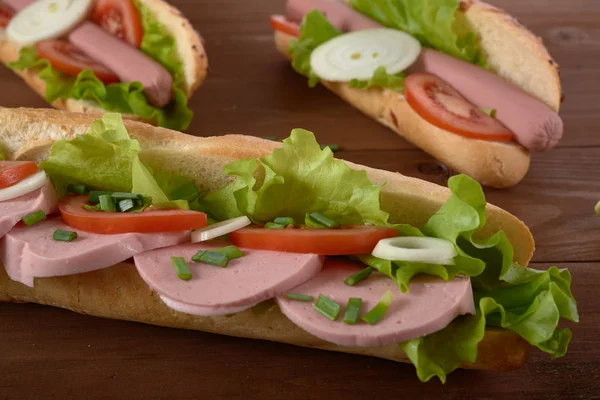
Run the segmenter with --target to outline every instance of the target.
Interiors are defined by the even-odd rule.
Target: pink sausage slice
[[[364,281],[352,287],[344,284],[345,279],[358,271],[361,266],[350,262],[327,260],[321,273],[311,280],[291,290],[295,293],[310,295],[317,299],[320,293],[335,301],[343,307],[336,321],[332,321],[319,314],[314,308],[314,303],[292,300],[279,296],[276,301],[284,315],[301,328],[313,335],[326,341],[339,345],[353,347],[380,346],[397,343],[430,334],[442,329],[458,316],[475,313],[474,302],[469,278],[456,278],[452,281],[446,282],[436,277],[417,277],[410,282],[408,294],[402,293],[395,282],[379,273],[374,273]],[[393,292],[393,301],[383,318],[375,325],[370,325],[359,320],[354,326],[343,322],[345,307],[350,297],[363,298],[361,316],[376,305],[387,289]]]
[[[177,311],[195,315],[207,316],[231,314],[245,310],[263,301],[285,293],[292,288],[310,279],[320,271],[322,266],[322,258],[316,255],[241,249],[245,255],[239,258],[230,260],[226,268],[191,261],[192,256],[201,250],[208,250],[229,245],[225,242],[215,241],[209,243],[189,244],[142,253],[135,256],[134,260],[139,273],[149,286],[158,293],[166,304]],[[171,257],[184,257],[188,264],[193,277],[188,281],[180,280],[172,264]]]
[[[413,72],[420,71],[429,72],[443,79],[453,86],[469,101],[479,107],[497,110],[496,118],[515,134],[517,142],[527,148],[534,151],[543,151],[548,150],[556,146],[562,137],[563,133],[563,122],[559,115],[542,102],[511,84],[507,82],[497,75],[477,66],[435,50],[424,49],[416,63],[409,70]]]
[[[304,17],[304,15],[315,9],[320,10],[337,29],[344,32],[349,31],[353,31],[367,29],[374,29],[383,27],[379,23],[353,10],[349,7],[338,0],[289,0],[287,3],[287,14],[291,19],[299,21]]]
[[[178,245],[190,240],[190,232],[175,232],[155,234],[147,234],[133,233],[109,235],[102,235],[85,232],[73,229],[68,226],[60,218],[56,217],[31,226],[19,225],[12,229],[4,238],[0,239],[0,259],[11,279],[32,287],[34,286],[34,278],[71,275],[105,268],[126,260],[139,253],[161,247]],[[53,234],[56,229],[77,232],[78,236],[73,242],[62,242],[53,240]]]
[[[138,81],[143,84],[145,92],[152,104],[158,107],[163,107],[171,101],[173,79],[170,73],[160,64],[129,44],[108,33],[97,25],[89,22],[85,22],[68,35],[69,41],[84,52],[91,58],[104,65],[112,71],[124,82],[133,82]]]
[[[0,238],[7,234],[22,218],[33,212],[40,210],[44,211],[44,213],[49,214],[56,211],[58,203],[57,196],[53,186],[49,183],[43,187],[23,196],[10,200],[0,202]]]

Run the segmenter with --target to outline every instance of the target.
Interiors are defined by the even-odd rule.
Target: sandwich
[[[539,39],[507,13],[478,0],[387,1],[381,0],[288,0],[286,15],[272,15],[271,20],[277,50],[291,60],[293,69],[308,78],[309,87],[315,87],[319,82],[360,111],[384,125],[455,171],[469,175],[485,186],[506,188],[517,184],[525,177],[530,165],[531,152],[547,151],[558,145],[563,133],[563,123],[558,113],[562,96],[557,64]]]
[[[447,375],[458,368],[507,371],[524,366],[531,348],[536,348],[555,358],[565,355],[572,335],[564,320],[579,322],[577,304],[572,294],[570,271],[553,266],[544,271],[527,267],[535,248],[530,230],[515,216],[486,202],[481,185],[465,174],[454,175],[445,187],[392,172],[375,169],[334,158],[330,147],[321,148],[312,132],[295,128],[283,143],[242,135],[196,137],[122,118],[110,112],[99,118],[56,110],[0,109],[0,138],[4,161],[0,161],[0,301],[40,303],[94,316],[250,338],[413,363],[419,379],[424,382],[436,377],[445,382]]]
[[[202,39],[187,19],[174,7],[162,0],[81,0],[69,1],[37,0],[0,0],[0,61],[17,74],[37,93],[53,106],[59,109],[101,115],[105,112],[118,112],[126,118],[143,121],[156,125],[182,131],[187,129],[193,117],[188,101],[206,77],[208,62]]]

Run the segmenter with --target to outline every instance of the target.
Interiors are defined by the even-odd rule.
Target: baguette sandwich
[[[557,65],[539,39],[507,13],[478,0],[431,1],[303,0],[287,0],[287,15],[271,16],[277,50],[291,60],[293,69],[309,78],[309,86],[313,87],[319,82],[363,113],[391,129],[455,171],[469,175],[484,185],[499,188],[510,187],[520,182],[529,170],[531,151],[547,151],[557,145],[563,135],[563,123],[558,113],[561,101],[561,87]]]
[[[96,121],[89,115],[54,110],[0,109],[0,143],[5,161],[0,161],[0,301],[47,304],[94,316],[271,341],[413,363],[422,382],[437,376],[444,382],[447,374],[458,368],[507,371],[523,367],[533,346],[557,358],[565,354],[572,335],[568,328],[557,330],[560,319],[578,322],[577,304],[570,291],[571,277],[568,271],[552,267],[545,271],[526,268],[535,248],[530,231],[517,217],[486,202],[481,186],[467,175],[452,176],[446,188],[414,178],[335,159],[329,148],[321,149],[312,133],[298,128],[282,143],[240,135],[199,138],[106,114]]]
[[[202,39],[186,18],[174,7],[162,0],[79,0],[59,3],[49,0],[0,0],[0,61],[17,74],[36,92],[55,108],[98,115],[108,111],[121,113],[124,117],[182,131],[187,129],[193,117],[188,101],[206,77],[208,62]]]

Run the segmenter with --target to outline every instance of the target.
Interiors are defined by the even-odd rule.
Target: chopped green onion
[[[101,211],[110,212],[116,212],[116,209],[114,201],[112,196],[110,195],[103,195],[99,196],[99,202]]]
[[[145,210],[148,206],[152,205],[152,198],[147,196],[143,196],[141,199],[135,200],[135,202],[136,206],[132,209],[128,211],[130,212],[140,212]]]
[[[280,229],[285,228],[285,226],[281,224],[271,222],[267,222],[264,226],[264,228],[269,229]]]
[[[353,286],[360,282],[361,281],[369,277],[373,270],[373,268],[369,267],[366,268],[356,273],[344,280],[344,283],[349,286]]]
[[[354,325],[358,321],[360,310],[362,303],[362,298],[350,298],[347,305],[343,320],[347,324]]]
[[[322,145],[320,146],[322,150],[323,150],[328,147],[329,147],[332,152],[334,153],[340,150],[340,149],[339,145],[335,144],[331,144],[329,145]]]
[[[227,255],[225,254],[212,251],[200,251],[192,257],[192,261],[214,265],[222,267],[226,267],[228,263],[229,259]]]
[[[294,293],[286,293],[285,297],[289,299],[294,300],[301,301],[310,302],[314,301],[314,297],[312,296],[302,294]]]
[[[312,212],[309,217],[314,221],[329,228],[334,228],[338,226],[339,226],[339,224],[333,220],[317,212]]]
[[[119,211],[124,212],[126,212],[132,210],[135,206],[134,201],[131,199],[125,199],[118,202],[118,207]]]
[[[92,203],[98,203],[100,202],[99,197],[103,195],[112,195],[113,192],[101,191],[91,191],[89,194],[89,202]]]
[[[89,192],[89,188],[85,185],[81,184],[69,184],[68,183],[67,188],[68,193],[78,194],[81,195],[85,194]]]
[[[311,218],[309,213],[306,213],[305,216],[305,222],[304,220],[305,225],[307,228],[318,229],[327,229],[327,227],[315,221]]]
[[[200,197],[200,193],[196,185],[190,182],[186,184],[182,185],[174,190],[169,194],[169,198],[176,200],[187,200],[188,202],[192,202]]]
[[[274,221],[275,224],[278,224],[282,225],[286,227],[290,225],[294,226],[295,228],[296,224],[295,221],[293,218],[289,217],[276,217]]]
[[[341,306],[334,301],[321,294],[320,294],[314,307],[318,312],[330,320],[335,321],[340,313]]]
[[[479,109],[488,115],[492,118],[495,118],[496,116],[496,109],[481,108]]]
[[[93,206],[91,206],[87,204],[83,204],[83,208],[88,211],[101,211],[100,206],[100,204],[97,204]]]
[[[31,213],[24,217],[22,220],[25,225],[30,226],[40,222],[44,220],[46,220],[46,216],[45,212],[41,210],[37,210],[37,211]]]
[[[244,256],[244,254],[239,248],[234,245],[230,245],[225,247],[211,250],[211,252],[217,253],[224,254],[227,256],[229,260],[239,258],[243,256]]]
[[[380,321],[383,317],[391,304],[393,298],[392,293],[389,289],[383,295],[375,307],[361,317],[361,320],[370,324],[373,325]]]
[[[56,241],[72,242],[73,240],[77,238],[77,233],[72,231],[68,231],[57,229],[53,234],[53,239]]]
[[[190,280],[192,277],[191,271],[190,271],[188,266],[183,257],[171,257],[171,260],[179,278],[182,280]]]
[[[128,199],[137,200],[141,198],[142,198],[142,196],[138,194],[122,192],[116,192],[112,193],[112,198],[116,200],[121,200]]]

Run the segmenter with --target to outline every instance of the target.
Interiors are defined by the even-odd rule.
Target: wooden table
[[[387,398],[480,398],[579,399],[600,398],[600,217],[594,216],[593,207],[600,198],[600,53],[600,3],[596,0],[493,0],[495,4],[508,10],[543,39],[560,65],[566,101],[561,112],[567,132],[558,150],[534,155],[530,173],[520,185],[510,190],[485,190],[489,200],[522,218],[531,228],[537,244],[533,267],[556,265],[570,268],[574,279],[573,290],[579,302],[581,322],[573,327],[574,338],[567,356],[553,361],[535,350],[528,365],[519,371],[505,374],[461,371],[451,374],[447,384],[419,382],[412,366],[376,359],[306,349],[285,345],[87,317],[47,306],[0,304],[0,399],[75,398],[314,399]],[[283,0],[257,1],[215,0],[173,0],[201,31],[206,41],[210,67],[209,77],[191,104],[197,116],[189,132],[200,136],[236,133],[285,138],[294,126],[314,130],[321,143],[337,143],[343,148],[338,157],[444,184],[450,172],[421,151],[358,112],[321,87],[312,90],[274,50],[268,20],[269,14],[284,11]],[[7,69],[0,68],[0,106],[47,106]]]

